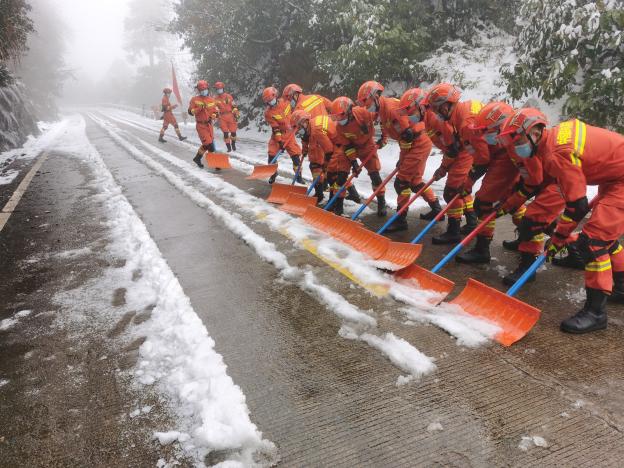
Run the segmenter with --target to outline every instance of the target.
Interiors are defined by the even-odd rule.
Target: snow
[[[14,318],[8,318],[1,321],[0,322],[0,331],[4,331],[9,329],[13,327],[14,325],[18,323],[18,320]]]
[[[0,185],[6,185],[11,183],[18,175],[19,173],[20,172],[14,169],[10,169],[5,171],[5,172],[0,174]]]
[[[9,380],[5,379],[0,379],[0,388],[8,384],[9,382]]]
[[[80,117],[73,117],[62,141],[56,145],[56,149],[71,153],[90,164],[97,177],[97,184],[110,214],[108,224],[115,241],[115,249],[127,259],[124,269],[129,277],[137,269],[142,271],[142,276],[135,286],[137,290],[128,290],[128,302],[155,303],[150,319],[139,326],[141,332],[147,339],[139,349],[140,357],[135,373],[137,379],[161,392],[177,416],[175,434],[185,455],[194,459],[197,465],[202,465],[206,455],[212,450],[227,450],[231,453],[230,460],[240,466],[252,465],[255,453],[271,454],[275,452],[274,444],[266,440],[251,421],[243,393],[227,374],[227,370],[222,358],[214,349],[214,343],[203,324],[192,308],[189,300],[142,223],[116,184],[97,151],[86,138],[84,120]],[[172,434],[167,431],[155,435]]]
[[[438,432],[443,431],[443,427],[441,423],[438,421],[437,421],[430,423],[427,427],[427,432]]]
[[[18,312],[14,315],[18,318],[23,318],[29,316],[32,312],[32,310],[23,310]]]
[[[521,440],[518,446],[519,450],[526,451],[534,447],[538,447],[547,448],[548,444],[544,438],[540,436],[522,436]]]

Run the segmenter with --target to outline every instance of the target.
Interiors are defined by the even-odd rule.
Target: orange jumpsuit
[[[473,163],[472,154],[467,150],[466,145],[472,135],[470,127],[476,125],[475,120],[483,105],[480,101],[469,100],[457,103],[448,121],[448,126],[444,130],[450,129],[452,133],[452,146],[447,147],[442,164],[447,169],[447,177],[444,192],[444,198],[448,203],[462,187]],[[460,218],[465,211],[473,211],[473,195],[468,195],[463,198],[457,199],[452,205],[448,212],[449,218]]]
[[[161,108],[163,113],[163,121],[162,132],[166,131],[169,125],[173,125],[174,129],[178,129],[178,124],[176,119],[173,113],[173,107],[170,102],[168,95],[164,93],[161,103]]]
[[[202,96],[198,95],[192,97],[190,101],[188,111],[195,117],[196,123],[196,129],[202,144],[199,150],[215,152],[214,141],[214,137],[213,120],[217,118],[217,114],[218,110],[214,99],[209,96]]]
[[[336,137],[336,123],[326,115],[319,115],[310,119],[307,134],[307,138],[303,140],[303,151],[308,154],[311,172],[313,179],[320,175],[319,183],[322,184],[322,177],[323,169],[329,162],[334,150],[334,145],[333,141]]]
[[[219,113],[219,125],[224,135],[224,141],[226,144],[236,140],[237,122],[236,117],[233,112],[236,108],[232,95],[226,93],[214,95],[214,97]]]
[[[374,127],[374,115],[363,107],[357,106],[352,108],[353,118],[345,125],[336,125],[336,149],[330,165],[329,172],[335,172],[340,173],[340,179],[351,170],[351,162],[357,158],[362,162],[367,161],[364,165],[369,175],[374,191],[381,183],[380,173],[381,165],[377,152],[377,148],[374,138],[375,134]],[[385,188],[378,193],[382,196],[385,192]]]
[[[269,164],[280,149],[280,143],[283,144],[285,149],[291,157],[296,170],[302,150],[295,138],[295,134],[290,122],[291,110],[290,102],[280,98],[275,106],[266,108],[264,116],[266,121],[270,126],[272,131],[271,137],[268,143],[268,158]],[[298,162],[295,164],[295,157]]]
[[[399,209],[408,201],[412,191],[418,191],[423,183],[423,175],[432,146],[431,140],[424,132],[425,127],[424,123],[412,124],[406,116],[398,115],[399,100],[394,98],[380,97],[378,114],[381,128],[383,142],[389,137],[399,142],[400,152],[398,166],[399,170],[395,179],[394,186],[397,193],[397,205]],[[432,204],[437,198],[430,187],[423,192],[422,196],[427,202]],[[414,137],[409,141],[403,138],[407,129],[412,129]]]
[[[305,95],[301,94],[298,98],[296,105],[295,110],[303,110],[309,114],[313,118],[320,115],[328,115],[328,110],[331,106],[331,101],[323,96],[317,95]]]
[[[574,119],[562,123],[556,127],[544,130],[535,155],[531,158],[542,164],[542,174],[534,172],[539,169],[539,163],[529,166],[535,180],[546,179],[550,177],[556,180],[567,206],[560,216],[553,236],[562,239],[567,239],[589,209],[586,196],[587,185],[598,185],[598,196],[592,207],[590,218],[583,228],[578,240],[577,245],[586,262],[585,271],[585,287],[602,290],[610,294],[613,286],[612,272],[624,272],[624,252],[617,239],[624,234],[624,136],[608,130],[587,125],[580,120]]]

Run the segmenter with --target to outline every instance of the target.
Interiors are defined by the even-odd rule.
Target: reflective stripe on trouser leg
[[[428,203],[432,203],[436,201],[437,199],[437,195],[436,197],[435,193],[431,187],[429,187],[422,193],[421,197]]]
[[[527,209],[525,205],[522,205],[512,216],[512,221],[515,226],[519,226],[526,213]]]
[[[474,210],[474,197],[470,194],[466,195],[468,196],[463,197],[464,203],[464,210],[467,212],[473,212]]]

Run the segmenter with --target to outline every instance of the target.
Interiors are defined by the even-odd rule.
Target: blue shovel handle
[[[539,268],[544,264],[547,259],[546,253],[542,253],[533,263],[522,275],[508,290],[506,293],[508,296],[513,297],[517,292],[537,270]]]
[[[306,196],[309,196],[312,191],[318,182],[322,174],[319,174],[312,182],[309,187],[306,193]]]
[[[381,234],[386,231],[386,230],[399,216],[400,215],[398,211],[396,213],[391,216],[388,220],[377,232],[377,234]]]
[[[270,164],[275,164],[281,155],[283,154],[284,150],[279,150],[275,155],[271,161]]]
[[[303,165],[303,158],[301,158],[299,164],[292,180],[291,185],[294,185],[297,179],[297,178],[301,173],[301,172]]]
[[[415,244],[419,242],[433,227],[436,223],[437,224],[438,220],[434,218],[434,219],[430,221],[420,233],[409,243],[414,244]]]
[[[323,210],[328,211],[333,205],[338,198],[346,188],[346,184],[345,184],[338,190],[325,206]]]

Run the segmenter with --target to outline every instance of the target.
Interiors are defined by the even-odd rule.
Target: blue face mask
[[[218,89],[217,92],[217,94],[223,94],[224,92],[224,90],[222,89]]]
[[[497,144],[497,138],[496,140],[497,134],[498,133],[487,133],[484,135],[485,141],[486,139],[487,144],[493,146]]]
[[[296,132],[297,136],[302,137],[306,136],[305,135],[305,129],[303,128],[301,128]]]
[[[342,126],[346,125],[348,122],[348,118],[345,118],[345,119],[338,121],[338,124]]]
[[[531,145],[528,141],[527,143],[514,146],[515,152],[518,157],[523,158],[528,158],[532,156],[533,150]]]
[[[412,114],[414,115],[409,115],[408,118],[410,122],[415,124],[420,122],[421,120],[421,119],[420,115],[416,114]]]
[[[268,102],[269,106],[275,106],[277,102],[277,100],[278,99],[274,98],[272,100]]]
[[[367,109],[368,111],[372,113],[376,113],[378,110],[377,104],[374,101]]]
[[[297,102],[293,99],[291,99],[290,102],[292,108],[294,109],[296,106]]]
[[[206,90],[202,90],[200,91],[200,95],[206,97],[204,96],[208,96],[209,92],[207,89]]]

